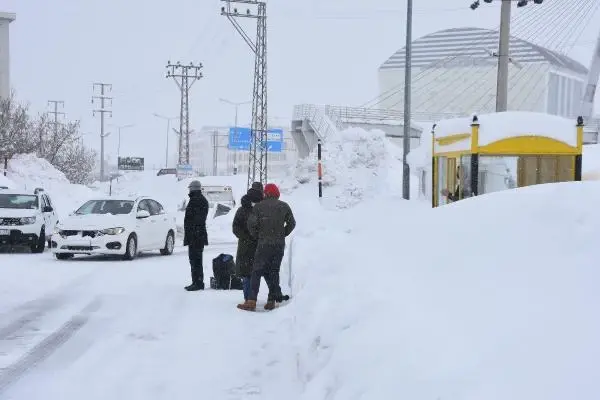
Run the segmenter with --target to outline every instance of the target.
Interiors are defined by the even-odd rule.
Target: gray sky
[[[146,166],[164,163],[166,121],[151,116],[153,112],[170,116],[179,115],[179,92],[173,80],[164,78],[166,61],[203,62],[205,76],[192,87],[190,103],[191,125],[196,128],[211,124],[224,125],[233,124],[234,108],[218,101],[219,96],[238,102],[251,99],[254,56],[226,18],[220,15],[221,0],[172,0],[168,2],[153,0],[0,0],[0,10],[17,13],[17,20],[11,24],[11,80],[19,98],[30,102],[33,111],[48,111],[47,100],[64,100],[67,119],[81,119],[87,145],[99,148],[99,117],[92,117],[92,82],[113,83],[113,118],[107,121],[117,125],[136,124],[122,133],[121,155],[146,156]],[[368,2],[361,0],[305,0],[297,2],[270,0],[268,4],[268,57],[269,111],[272,124],[287,123],[294,104],[305,103],[359,105],[377,96],[377,67],[404,43],[405,4],[404,0]],[[496,28],[499,20],[499,4],[483,4],[475,13],[469,9],[470,0],[419,0],[415,2],[414,38],[442,29],[465,26]],[[588,67],[598,26],[588,26],[569,54]],[[117,136],[115,131],[107,140],[107,152],[116,156]],[[240,107],[240,122],[250,122],[250,105]],[[242,21],[252,38],[255,34],[251,23]],[[174,148],[176,137],[173,133],[169,144]]]

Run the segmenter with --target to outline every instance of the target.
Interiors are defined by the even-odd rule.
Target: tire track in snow
[[[91,315],[99,308],[101,303],[99,299],[95,299],[85,306],[80,312],[75,315],[58,329],[49,335],[30,350],[27,354],[17,361],[6,368],[0,370],[0,393],[4,392],[7,388],[15,383],[23,377],[27,373],[45,360],[64,344],[78,331],[87,323]]]
[[[29,325],[62,306],[66,301],[69,295],[67,290],[81,285],[88,277],[87,275],[76,279],[39,298],[27,302],[2,315],[0,319],[12,319],[13,321],[0,328],[0,341],[6,340],[17,335]]]

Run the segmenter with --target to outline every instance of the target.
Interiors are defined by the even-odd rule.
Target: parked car
[[[209,204],[209,218],[215,218],[229,213],[236,205],[235,199],[232,190],[231,186],[211,185],[213,186],[202,186],[202,192],[207,199]],[[180,204],[178,208],[179,211],[183,211],[186,209],[189,198],[187,196]]]
[[[47,241],[50,246],[50,239],[58,219],[54,206],[48,194],[42,188],[36,188],[32,193],[3,187],[0,191],[0,246],[28,246],[33,253],[43,253]]]
[[[163,255],[171,255],[174,249],[176,226],[175,215],[167,214],[160,202],[148,197],[122,198],[108,197],[108,198],[89,200],[60,224],[56,232],[52,237],[52,250],[58,260],[63,260],[71,258],[76,254],[84,254],[121,255],[126,260],[133,260],[140,252],[158,250]]]
[[[158,171],[157,176],[170,175],[177,175],[177,169],[175,168],[163,168]]]

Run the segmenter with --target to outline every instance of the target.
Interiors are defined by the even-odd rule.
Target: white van
[[[209,218],[214,218],[229,213],[236,205],[236,201],[235,201],[231,186],[211,185],[206,186],[202,186],[202,192],[207,199],[209,204]],[[185,211],[189,199],[187,198],[180,204],[179,211]]]

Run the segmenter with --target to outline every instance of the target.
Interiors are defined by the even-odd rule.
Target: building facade
[[[229,149],[229,126],[204,126],[198,132],[194,131],[190,138],[190,162],[196,172],[205,176],[213,176],[243,174],[247,174],[249,165],[249,152],[247,151]],[[275,176],[285,173],[289,167],[297,161],[297,150],[288,127],[272,127],[283,129],[283,144],[281,152],[268,152],[268,175]]]
[[[412,66],[412,112],[419,114],[435,114],[452,113],[465,114],[494,112],[495,108],[497,65],[498,31],[476,28],[458,28],[439,31],[413,41]],[[573,59],[516,37],[510,37],[510,48],[508,110],[545,112],[570,118],[578,113],[582,98],[584,83],[588,73],[587,68]],[[404,97],[404,65],[405,49],[401,48],[380,66],[378,74],[380,90],[377,108],[402,111]]]
[[[16,18],[16,14],[10,13],[0,12],[0,98],[7,98],[10,94],[10,46],[9,26]]]

